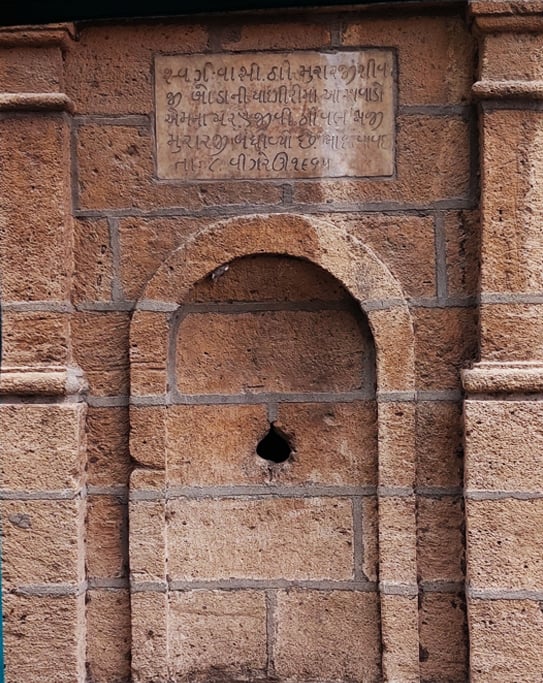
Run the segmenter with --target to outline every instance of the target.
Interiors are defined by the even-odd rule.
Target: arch
[[[134,312],[130,334],[131,356],[131,404],[152,403],[158,394],[167,397],[169,381],[167,376],[168,332],[171,316],[185,300],[192,286],[225,264],[242,257],[261,254],[275,254],[306,260],[322,268],[338,280],[358,303],[368,319],[375,345],[378,412],[378,525],[379,581],[384,681],[419,681],[416,549],[415,462],[415,389],[414,334],[411,316],[401,285],[375,252],[345,229],[323,219],[291,214],[273,214],[238,217],[217,222],[196,233],[169,255],[148,282]],[[135,456],[146,468],[134,472],[131,485],[135,498],[146,499],[151,467],[160,478],[151,488],[168,486],[163,474],[164,462],[159,459],[146,461]]]

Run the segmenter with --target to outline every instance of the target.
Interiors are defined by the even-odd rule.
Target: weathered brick
[[[543,479],[540,469],[539,453],[543,447],[543,436],[540,426],[543,413],[543,403],[528,401],[483,401],[467,400],[464,405],[464,415],[466,439],[466,489],[492,489],[516,491],[541,491],[543,487]]]
[[[109,227],[107,221],[101,220],[77,219],[74,223],[74,253],[75,265],[73,287],[73,297],[76,302],[101,301],[110,301],[112,297],[113,272],[112,252]]]
[[[464,20],[454,17],[422,16],[379,18],[366,18],[347,20],[343,35],[343,44],[350,46],[392,46],[398,48],[399,88],[400,103],[405,104],[427,104],[468,102],[470,98],[471,76],[474,67],[475,45]]]
[[[264,254],[237,259],[230,263],[227,271],[221,277],[214,279],[208,277],[198,282],[188,294],[187,301],[199,302],[258,301],[349,301],[351,297],[341,284],[331,275],[314,264],[298,259],[277,255],[268,255]]]
[[[84,506],[81,500],[61,501],[13,501],[3,500],[0,505],[2,521],[2,543],[3,557],[2,578],[8,588],[16,588],[23,585],[50,583],[65,583],[76,584],[83,579],[84,573],[83,531],[84,521]]]
[[[126,576],[128,569],[128,511],[126,502],[118,498],[107,496],[89,496],[87,506],[87,573],[89,578],[114,578]]]
[[[447,276],[448,296],[476,296],[478,288],[479,272],[480,236],[479,213],[475,211],[459,211],[447,213],[444,218]]]
[[[168,380],[166,371],[170,323],[171,316],[160,312],[137,310],[132,317],[130,329],[130,375],[131,393],[136,395],[157,394],[164,394],[168,388]]]
[[[381,680],[380,658],[379,608],[377,594],[354,591],[312,591],[293,590],[277,593],[277,641],[275,649],[275,662],[277,674],[281,679],[326,680],[361,680],[369,682]]]
[[[0,228],[0,267],[2,274],[2,302],[12,301],[49,300],[65,301],[68,297],[68,275],[70,271],[69,232],[66,217],[69,212],[68,152],[69,148],[69,132],[65,121],[58,115],[4,115],[0,120],[0,156],[2,160],[2,174],[0,180],[0,192],[4,219]]]
[[[374,179],[360,180],[345,180],[323,179],[318,183],[298,181],[294,188],[294,201],[304,204],[349,204],[358,205],[362,202],[385,201],[419,205],[448,198],[469,198],[471,185],[470,178],[470,156],[469,123],[455,117],[410,116],[397,115],[397,172],[395,177],[386,181]]]
[[[173,592],[169,594],[169,657],[170,669],[181,680],[235,680],[249,676],[262,675],[266,665],[266,615],[265,594],[253,591],[242,590],[238,591],[199,591]]]
[[[131,639],[130,598],[128,590],[100,591],[93,590],[88,593],[87,600],[87,664],[88,674],[93,683],[128,683],[130,679],[130,661]]]
[[[82,404],[50,405],[5,405],[0,406],[0,480],[4,489],[39,491],[77,488],[81,483],[83,468],[84,422],[85,408]]]
[[[167,408],[163,406],[130,406],[130,457],[140,465],[161,469],[166,466],[166,446],[170,435],[166,433],[166,414]],[[179,464],[174,455],[172,459],[172,467],[174,468]],[[185,457],[185,451],[180,446],[181,458]],[[177,449],[177,437],[173,445],[175,452]],[[183,460],[181,466],[188,463]],[[198,463],[199,468],[203,463]],[[185,447],[190,444],[184,443]],[[173,478],[170,471],[169,476]],[[170,409],[175,410],[172,406]],[[192,450],[192,443],[190,445]]]
[[[197,500],[176,500],[168,503],[168,570],[171,578],[179,580],[244,578],[259,579],[350,579],[353,573],[352,509],[350,500],[327,498],[289,498],[252,500],[224,498]]]
[[[86,124],[79,127],[78,146],[79,205],[83,209],[119,209],[124,208],[151,209],[157,206],[168,207],[172,206],[190,210],[197,210],[207,206],[241,205],[247,206],[280,204],[283,191],[276,185],[252,181],[223,181],[215,184],[212,190],[197,184],[177,184],[158,183],[154,178],[153,146],[150,130],[147,126]]]
[[[424,401],[417,404],[416,421],[417,475],[417,483],[421,486],[437,486],[450,487],[461,486],[463,474],[463,440],[462,407],[461,403]]]
[[[269,429],[265,405],[244,406],[240,405],[211,405],[207,406],[169,406],[165,417],[166,449],[168,480],[177,485],[199,486],[236,485],[263,483],[269,480],[269,463],[256,455],[257,444]]]
[[[434,593],[426,593],[422,595],[419,617],[420,641],[420,660],[421,680],[439,683],[464,683],[468,678],[468,648],[465,599],[463,595]]]
[[[537,681],[541,670],[541,652],[543,648],[543,614],[540,601],[507,600],[471,600],[469,604],[470,662],[470,678],[473,683],[512,683]]]
[[[5,593],[3,600],[5,658],[5,683],[20,683],[30,681],[34,683],[70,683],[84,678],[85,660],[84,622],[85,614],[84,597],[63,597],[59,596],[27,597]]]
[[[127,486],[131,467],[128,440],[129,421],[128,416],[128,407],[117,407],[99,408],[89,407],[87,415],[87,479],[89,485],[100,486]]]
[[[417,507],[418,565],[417,570],[421,581],[462,581],[464,576],[463,566],[465,561],[464,544],[464,512],[461,499],[449,497],[439,498],[431,498],[419,497]]]
[[[289,460],[274,476],[274,480],[286,484],[315,484],[344,486],[365,486],[377,484],[376,407],[374,401],[346,403],[311,403],[279,404],[277,427],[291,437],[294,452]]]
[[[480,65],[482,78],[492,80],[537,80],[543,78],[543,70],[539,59],[543,46],[543,41],[540,33],[524,33],[516,31],[512,32],[497,32],[486,36],[482,42],[481,59]]]
[[[415,512],[415,502],[413,497],[385,497],[379,499],[378,509],[379,513],[379,575],[381,581],[411,581],[416,575],[417,560],[416,545]]]
[[[410,391],[414,390],[415,380],[413,329],[413,320],[407,307],[399,307],[388,310],[371,310],[368,315],[371,328],[375,335],[377,378],[377,385],[380,392],[393,391]],[[398,344],[398,339],[402,339],[402,344]],[[376,329],[380,334],[375,334]]]
[[[378,502],[375,496],[361,498],[362,512],[362,535],[363,553],[362,570],[366,578],[370,581],[377,581],[379,574],[379,558],[378,535]]]
[[[540,292],[543,288],[543,276],[540,265],[543,254],[543,241],[540,229],[540,212],[533,209],[543,202],[543,189],[539,180],[543,171],[542,160],[543,141],[541,130],[543,118],[542,112],[513,110],[485,112],[483,133],[485,141],[482,181],[482,208],[484,220],[481,255],[482,261],[481,280],[483,292]],[[517,332],[514,337],[522,336]]]
[[[543,562],[542,543],[539,535],[533,531],[540,528],[543,521],[543,503],[542,499],[530,500],[466,501],[467,544],[469,564],[468,568],[471,585],[476,588],[505,588],[539,590],[543,589]]]
[[[160,501],[139,501],[129,503],[129,539],[130,561],[130,575],[133,582],[165,581],[165,539],[166,535],[165,518],[165,503]]]
[[[515,361],[531,360],[543,357],[543,321],[540,304],[482,304],[481,309],[480,334],[481,356],[482,360],[500,361],[498,360]]]
[[[142,592],[131,593],[131,629],[132,637],[131,660],[131,683],[148,683],[159,680],[166,680],[169,674],[168,669],[168,648],[167,619],[168,599],[166,593]]]
[[[417,683],[420,679],[419,654],[419,644],[417,598],[398,595],[389,595],[383,594],[380,599],[381,628],[383,643],[382,641],[383,672],[386,680]]]
[[[294,392],[354,391],[366,386],[372,377],[368,368],[371,362],[372,344],[358,318],[346,311],[307,312],[303,311],[271,311],[234,314],[188,314],[180,326],[176,360],[177,386],[182,393]]]
[[[416,364],[417,368],[417,380],[419,389],[454,389],[460,387],[460,369],[474,360],[477,352],[477,327],[475,311],[469,308],[417,308],[413,310],[417,348]]]
[[[18,92],[55,92],[60,90],[62,69],[62,53],[58,47],[48,47],[42,46],[34,47],[19,45],[15,47],[2,49],[0,53],[0,91],[13,93]]]
[[[379,259],[384,262],[401,284],[406,295],[416,297],[434,297],[436,292],[434,227],[432,219],[428,217],[402,216],[388,216],[358,213],[340,214],[332,213],[326,217],[335,225],[341,225],[375,252]]]
[[[158,52],[197,52],[207,49],[207,32],[204,27],[193,23],[151,24],[141,25],[134,24],[128,25],[86,26],[81,28],[77,48],[69,51],[66,56],[66,91],[76,104],[78,113],[122,114],[148,114],[153,111],[152,75],[153,55]]]
[[[92,312],[77,312],[72,319],[72,335],[75,359],[84,372],[89,383],[91,393],[98,396],[111,396],[128,393],[128,339],[129,315],[125,313],[113,312],[100,313]]]
[[[47,365],[66,365],[69,358],[69,315],[60,313],[17,311],[2,311],[3,360],[6,364],[18,366]]]
[[[389,403],[381,403],[378,408],[379,422],[378,432],[379,444],[379,484],[383,486],[413,486],[415,482],[416,470],[415,435],[415,404],[411,402],[393,402]]]
[[[173,218],[146,218],[132,217],[119,220],[120,260],[120,273],[122,290],[125,298],[129,300],[135,300],[141,296],[144,286],[168,255],[172,251],[202,227],[207,222],[201,219],[178,217]]]

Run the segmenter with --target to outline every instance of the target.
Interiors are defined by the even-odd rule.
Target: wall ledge
[[[77,367],[50,366],[42,367],[19,367],[14,366],[2,368],[0,372],[0,396],[71,396],[80,394],[87,390],[88,386],[82,370]]]
[[[543,392],[543,362],[518,362],[504,363],[482,362],[469,369],[463,370],[461,374],[464,389],[469,394],[492,394],[515,393],[527,394]]]
[[[53,92],[54,93],[0,93],[0,111],[66,111],[72,114],[75,109],[73,103],[66,94]]]

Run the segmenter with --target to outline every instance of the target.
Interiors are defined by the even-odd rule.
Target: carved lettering
[[[393,52],[385,49],[370,49],[354,52],[319,53],[315,52],[196,55],[184,56],[157,56],[155,60],[157,161],[159,178],[183,180],[348,177],[389,176],[393,174],[395,134],[394,106],[395,76]]]

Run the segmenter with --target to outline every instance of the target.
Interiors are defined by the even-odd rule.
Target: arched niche
[[[416,596],[414,474],[414,376],[412,323],[400,285],[372,250],[345,231],[329,223],[295,215],[247,216],[214,224],[189,239],[167,258],[146,286],[131,324],[131,453],[138,466],[131,479],[130,542],[133,628],[134,682],[149,682],[170,676],[180,680],[266,680],[314,680],[318,672],[303,664],[302,639],[319,638],[315,624],[326,613],[330,624],[342,612],[346,633],[334,647],[339,650],[359,632],[359,652],[368,647],[380,657],[377,669],[367,657],[354,669],[348,664],[322,671],[323,679],[418,681],[418,638]],[[336,334],[337,344],[348,344],[354,307],[359,309],[357,351],[363,360],[364,385],[349,384],[349,367],[330,367],[326,374],[343,378],[332,387],[311,376],[311,362],[300,375],[300,386],[279,386],[289,371],[280,369],[265,379],[269,386],[250,388],[231,366],[214,378],[223,330],[225,357],[230,357],[237,338],[245,342],[255,312],[289,329],[303,324],[301,312],[313,317],[306,325],[321,332],[331,307],[278,306],[276,293],[273,308],[251,309],[250,298],[234,311],[230,300],[217,301],[215,283],[229,283],[233,273],[237,278],[236,301],[251,258],[254,276],[260,265],[271,260],[323,275],[325,290],[338,283],[336,321],[310,349],[316,359],[327,341],[334,343],[333,325],[343,316],[344,334]],[[300,389],[299,406],[313,402],[325,391],[350,398],[334,400],[340,423],[370,424],[376,416],[374,472],[364,481],[364,466],[351,468],[362,479],[341,481],[341,486],[353,492],[346,508],[346,490],[336,491],[330,462],[310,480],[294,457],[272,466],[254,452],[243,460],[229,467],[212,467],[218,441],[231,439],[236,427],[258,443],[266,436],[265,424],[296,449],[288,432],[319,412],[313,409],[300,417],[283,395]],[[264,585],[258,575],[258,558],[240,557],[235,541],[230,537],[231,552],[222,542],[228,535],[228,526],[217,533],[225,519],[235,519],[246,550],[251,515],[269,530],[270,523],[305,518],[313,521],[301,530],[315,545],[286,549],[297,561],[285,580],[279,556]],[[216,660],[192,658],[195,667],[187,669],[182,662],[187,629],[194,635],[187,646],[206,652],[214,647],[205,641],[205,609],[214,610],[238,640],[248,643],[250,666],[238,671],[230,661],[221,669]],[[373,577],[366,575],[354,551],[350,570],[340,545],[333,547],[334,531],[341,526],[334,514],[349,518],[351,538],[373,533],[378,570]],[[214,452],[205,467],[183,464],[181,444],[192,444],[190,434],[208,424],[204,437],[196,438],[198,452]],[[191,344],[208,346],[216,356],[201,362],[197,373],[183,373],[191,358]],[[362,489],[378,512],[371,531],[368,517],[354,511]],[[304,488],[298,503],[284,491],[271,498],[258,487],[282,485]],[[318,533],[334,556],[331,567],[318,569]],[[225,577],[209,570],[214,544],[221,547]],[[259,655],[250,649],[251,636],[260,629],[266,648]],[[243,494],[254,497],[253,511],[239,509],[236,496]],[[327,495],[309,495],[304,487],[318,485]],[[355,649],[344,647],[343,661],[353,660]],[[298,657],[299,670],[291,670],[283,662]],[[289,358],[301,355],[294,344],[287,351]],[[284,664],[270,670],[269,661],[275,657]],[[204,508],[200,503],[206,497],[219,503]],[[380,624],[378,630],[363,627],[369,621]],[[285,646],[290,622],[292,647]],[[243,396],[257,392],[261,398],[246,400]]]

